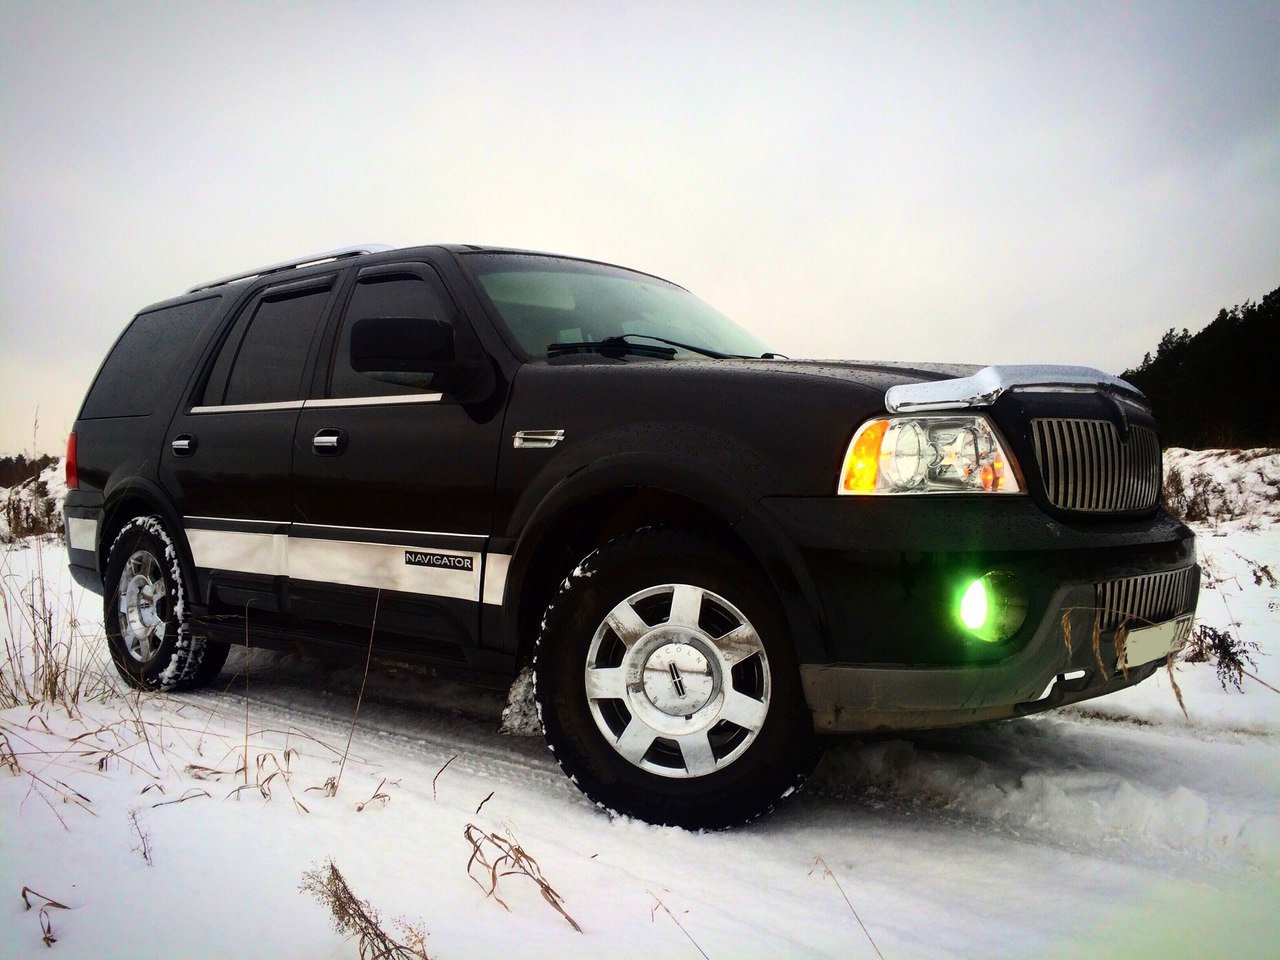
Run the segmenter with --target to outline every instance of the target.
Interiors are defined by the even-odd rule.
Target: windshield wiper
[[[660,336],[643,333],[625,333],[620,337],[640,337],[661,342],[670,346],[685,350],[716,359],[749,359],[742,355],[730,354],[699,346],[689,344],[665,338]]]
[[[608,337],[599,341],[586,341],[555,343],[549,344],[546,349],[548,359],[572,354],[597,353],[607,357],[618,358],[628,355],[653,358],[672,359],[676,353],[676,349],[654,345],[629,343],[624,335]]]

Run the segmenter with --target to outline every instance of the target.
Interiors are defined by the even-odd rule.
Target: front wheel
[[[565,580],[547,612],[535,654],[535,693],[547,740],[563,769],[587,796],[606,809],[657,823],[716,830],[756,819],[800,785],[819,755],[785,627],[770,590],[738,556],[704,534],[671,528],[650,528],[616,539],[594,553]]]

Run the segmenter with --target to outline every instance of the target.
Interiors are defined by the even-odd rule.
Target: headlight
[[[953,493],[1022,493],[1016,465],[1003,447],[993,426],[981,415],[929,416],[877,418],[862,425],[856,432],[845,456],[837,492],[843,495]]]

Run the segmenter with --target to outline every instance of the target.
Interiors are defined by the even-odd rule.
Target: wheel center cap
[[[671,642],[657,648],[646,662],[643,673],[643,685],[646,697],[659,710],[671,716],[690,716],[706,705],[714,693],[715,681],[709,659],[694,646],[681,642]]]

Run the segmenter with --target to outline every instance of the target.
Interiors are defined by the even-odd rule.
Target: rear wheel
[[[112,659],[119,673],[133,687],[155,690],[189,689],[213,680],[225,660],[227,651],[214,649],[204,638],[193,636],[186,609],[187,597],[175,546],[157,516],[131,519],[118,533],[109,554],[104,585],[104,626]],[[206,649],[213,655],[209,664],[205,665]]]
[[[772,592],[737,555],[701,533],[670,528],[649,528],[615,540],[593,553],[562,585],[547,612],[535,656],[536,697],[547,739],[562,768],[589,797],[607,809],[653,822],[695,828],[725,828],[757,818],[800,784],[816,762],[818,752],[793,653]]]

